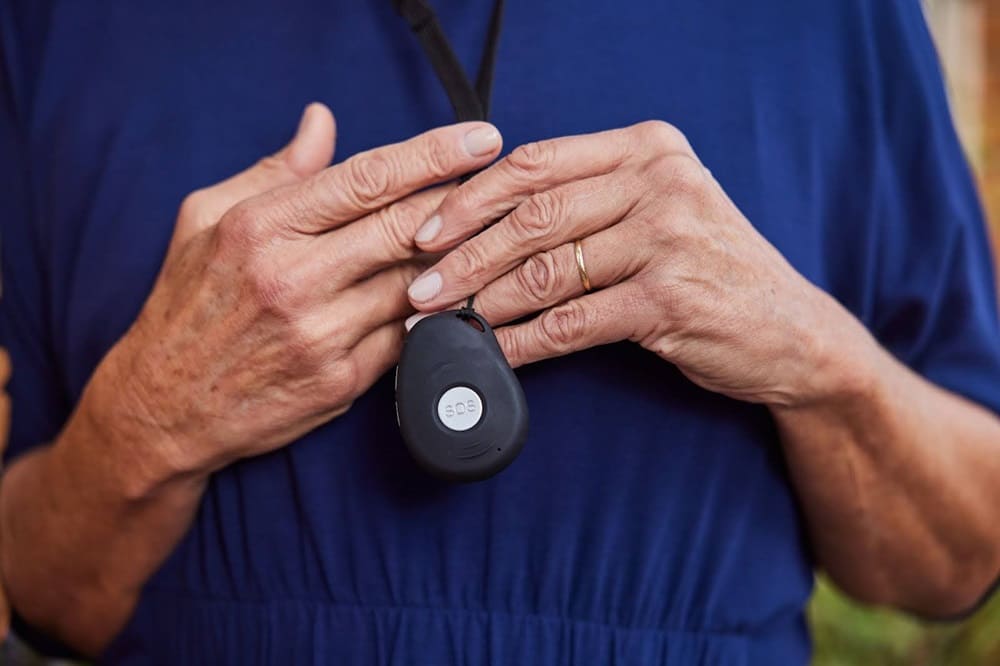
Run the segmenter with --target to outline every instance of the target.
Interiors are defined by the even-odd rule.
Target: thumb
[[[275,157],[286,164],[289,169],[298,176],[299,180],[307,178],[327,167],[333,158],[336,134],[335,120],[329,108],[318,102],[313,102],[304,109],[295,137]]]
[[[308,105],[303,112],[296,133],[289,143],[275,154],[263,158],[248,169],[214,185],[191,193],[182,204],[172,245],[177,245],[204,229],[215,224],[229,208],[246,199],[279,187],[300,182],[327,167],[333,156],[335,141],[335,122],[331,111],[323,104],[317,102]]]

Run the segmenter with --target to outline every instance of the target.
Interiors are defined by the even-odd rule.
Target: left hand
[[[699,160],[684,136],[669,124],[653,121],[618,130],[526,144],[449,194],[416,235],[417,246],[428,252],[451,251],[410,285],[410,301],[423,313],[445,309],[476,293],[476,307],[495,327],[544,309],[537,318],[496,329],[497,339],[513,367],[620,340],[631,340],[671,362],[700,386],[741,400],[787,406],[809,403],[841,388],[855,361],[875,347],[865,328],[830,297],[801,276],[746,219]],[[592,292],[586,294],[576,261],[574,241],[580,238]]]

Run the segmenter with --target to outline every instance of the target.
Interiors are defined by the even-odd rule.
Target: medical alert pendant
[[[398,423],[408,449],[420,465],[433,475],[452,481],[475,481],[489,478],[509,465],[521,451],[527,431],[528,413],[522,389],[485,320],[469,308],[435,314],[416,323],[406,338],[396,375],[396,406]]]

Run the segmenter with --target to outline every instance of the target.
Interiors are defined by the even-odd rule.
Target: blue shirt
[[[403,448],[393,416],[392,378],[383,378],[345,415],[280,451],[236,464],[214,475],[191,530],[146,588],[133,618],[104,656],[108,663],[481,664],[716,664],[727,666],[806,664],[811,649],[802,611],[812,587],[813,562],[768,410],[700,390],[673,367],[631,344],[617,344],[519,369],[533,419],[525,451],[511,467],[487,482],[459,486],[436,482],[417,469]],[[509,0],[498,56],[491,116],[510,148],[530,140],[607,129],[657,117],[678,126],[748,218],[805,275],[848,307],[893,354],[930,380],[1000,410],[1000,330],[983,218],[949,116],[934,51],[916,0],[542,2]],[[11,458],[54,438],[98,362],[133,321],[158,271],[182,196],[234,173],[285,143],[305,103],[322,99],[339,117],[338,159],[452,121],[448,101],[409,30],[386,0],[56,2],[15,0],[0,5],[3,294],[0,329],[13,360]],[[493,0],[440,0],[434,3],[466,69],[476,70]]]

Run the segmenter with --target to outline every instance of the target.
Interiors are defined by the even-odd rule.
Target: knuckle
[[[388,194],[392,187],[393,177],[393,168],[391,164],[385,157],[375,154],[360,156],[348,161],[349,181],[347,194],[360,206],[367,207],[375,204]]]
[[[293,290],[292,285],[285,277],[268,262],[260,258],[246,263],[246,279],[250,299],[260,311],[265,312],[280,319],[289,319],[293,313],[293,305],[291,295]]]
[[[539,323],[544,343],[552,352],[563,352],[569,350],[572,346],[584,333],[586,313],[582,305],[577,301],[569,301],[542,313]]]
[[[676,165],[673,159],[669,157],[660,156],[646,163],[644,170],[648,178],[658,185],[672,182]]]
[[[338,307],[338,314],[336,319],[331,321],[326,317],[320,326],[322,343],[327,352],[326,360],[328,364],[337,364],[347,361],[353,352],[359,341],[363,339],[365,332],[353,316],[353,312]]]
[[[425,219],[427,215],[427,209],[409,199],[404,198],[395,202],[387,207],[387,212],[396,224],[400,231],[405,231],[412,228],[415,231],[414,227]]]
[[[549,237],[554,233],[563,205],[561,197],[550,191],[544,191],[531,196],[515,210],[511,217],[516,226],[527,239],[544,239]]]
[[[428,174],[435,179],[441,179],[446,177],[451,174],[453,166],[453,151],[441,136],[431,135],[428,140],[426,149],[424,156],[425,167]]]
[[[205,215],[208,208],[210,194],[207,189],[200,189],[190,192],[182,201],[178,213],[178,217],[184,220],[196,220]]]
[[[482,192],[475,187],[470,187],[465,184],[461,184],[452,192],[448,195],[440,207],[442,211],[447,210],[452,217],[464,218],[469,212],[479,210],[482,203]]]
[[[547,301],[554,293],[557,282],[556,264],[552,253],[548,251],[544,251],[529,258],[516,273],[517,278],[523,291],[536,301]]]
[[[668,315],[663,321],[669,326],[669,322],[687,320],[690,314],[685,306],[684,288],[675,275],[653,275],[638,282],[638,298],[647,305],[652,305]]]
[[[678,158],[671,186],[677,194],[696,204],[703,204],[708,194],[704,170],[696,160],[684,156]]]
[[[705,187],[705,177],[704,170],[694,158],[684,155],[674,155],[667,157],[660,157],[650,162],[648,167],[651,177],[657,182],[667,187],[670,194],[676,196],[700,198],[704,195]]]
[[[335,394],[343,396],[350,401],[361,392],[361,373],[357,362],[351,354],[346,354],[327,366],[324,373],[324,381]]]
[[[399,260],[409,257],[414,251],[413,235],[411,229],[413,225],[412,220],[416,219],[419,214],[415,205],[404,201],[399,201],[380,210],[375,217],[375,224],[384,245],[394,259]]]
[[[534,175],[549,169],[555,160],[555,145],[548,141],[538,141],[523,144],[514,149],[507,158],[507,163],[515,170],[530,175]]]
[[[231,252],[244,252],[252,246],[255,240],[262,234],[264,227],[264,222],[258,210],[254,207],[244,203],[239,203],[224,214],[215,230],[220,250],[226,253]]]
[[[649,210],[642,210],[635,212],[631,221],[636,238],[645,244],[658,244],[668,239],[672,240],[673,235],[670,223],[670,210],[663,206],[658,206]],[[645,263],[638,253],[633,253],[619,267],[622,271],[621,277],[635,274]],[[654,253],[659,249],[653,249]]]
[[[521,329],[512,327],[506,327],[495,330],[497,341],[511,365],[517,365],[524,357],[524,352],[525,344],[522,338]]]
[[[453,251],[451,259],[453,274],[458,281],[463,284],[474,283],[479,275],[485,270],[486,263],[481,251],[475,243],[466,243]]]
[[[672,152],[685,151],[690,148],[687,138],[678,128],[662,120],[651,120],[636,124],[634,128],[642,144],[649,145],[662,152]]]
[[[301,319],[297,319],[290,322],[289,329],[285,346],[286,352],[298,370],[311,374],[318,370],[322,361],[322,352],[324,340],[318,335],[314,329]]]

